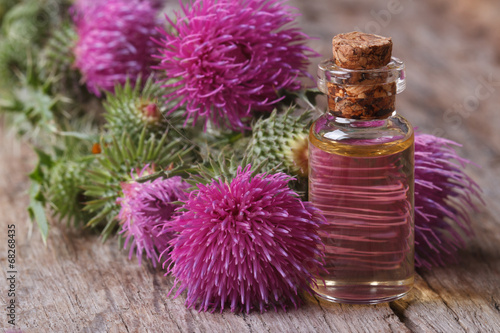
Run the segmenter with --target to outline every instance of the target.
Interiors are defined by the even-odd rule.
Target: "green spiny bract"
[[[104,241],[117,230],[118,222],[116,218],[119,212],[119,207],[116,203],[116,199],[122,195],[121,183],[131,181],[131,174],[133,170],[141,169],[147,165],[154,169],[164,169],[179,168],[188,163],[185,159],[191,149],[179,139],[169,140],[170,135],[166,132],[159,138],[148,132],[145,126],[142,131],[138,140],[134,140],[126,131],[120,137],[112,136],[111,142],[105,142],[103,138],[100,143],[102,151],[98,156],[96,163],[88,172],[89,184],[84,186],[84,195],[92,199],[86,203],[85,210],[94,216],[86,225],[93,227],[103,227],[102,234]]]
[[[56,162],[52,168],[50,173],[50,177],[47,184],[46,195],[47,200],[54,213],[54,217],[61,221],[66,220],[67,224],[77,227],[83,225],[90,218],[90,214],[83,210],[84,206],[83,204],[85,200],[82,187],[85,185],[87,177],[87,171],[95,159],[94,155],[76,160],[68,160],[62,159]]]
[[[191,136],[193,141],[199,149],[199,153],[202,160],[204,160],[213,156],[225,155],[232,156],[235,158],[242,158],[247,144],[250,138],[244,137],[244,133],[227,130],[216,129],[209,126],[204,132],[201,128],[196,135]]]
[[[17,4],[19,0],[0,0],[0,25],[5,15],[11,8]]]
[[[3,9],[7,10],[1,21],[0,37],[1,41],[0,54],[0,80],[7,89],[12,86],[12,82],[17,82],[16,77],[11,73],[22,72],[26,71],[28,59],[38,64],[39,53],[44,46],[49,36],[61,26],[63,21],[62,16],[67,14],[69,2],[58,0],[44,0],[18,1],[13,5],[8,1],[0,1],[0,13]]]
[[[96,163],[96,156],[92,151],[93,145],[99,142],[98,128],[94,126],[94,122],[91,116],[84,116],[84,117],[72,119],[63,124],[61,130],[57,134],[57,142],[53,142],[53,150],[52,154],[54,163],[50,171],[50,175],[47,181],[46,192],[45,196],[49,205],[52,209],[56,218],[60,221],[65,220],[69,224],[80,226],[89,219],[89,214],[83,211],[83,202],[85,201],[82,187],[88,182],[87,171],[92,165]]]
[[[238,167],[244,168],[251,163],[249,158],[246,154],[241,157],[233,155],[230,159],[226,154],[220,153],[217,158],[209,155],[204,159],[204,163],[198,164],[189,170],[190,176],[186,181],[195,187],[198,184],[207,184],[214,180],[221,180],[227,182],[231,181],[237,174]],[[268,169],[272,172],[277,171],[267,167],[265,160],[264,162],[252,164],[252,175],[255,175],[264,169]]]
[[[11,40],[24,45],[43,45],[51,30],[60,20],[58,11],[59,6],[54,10],[48,5],[48,1],[28,1],[26,2],[20,2],[10,9],[3,18],[2,25],[2,32],[7,39]]]
[[[53,94],[62,94],[68,97],[70,104],[66,108],[66,113],[70,114],[71,118],[78,117],[84,117],[89,114],[97,115],[103,112],[102,102],[93,95],[89,93],[85,86],[81,85],[81,74],[73,67],[74,59],[73,49],[77,39],[77,34],[73,25],[69,22],[64,22],[56,29],[54,29],[40,53],[39,60],[37,64],[40,74],[43,79],[52,81],[51,90]],[[95,117],[96,122],[102,117]]]
[[[74,60],[73,48],[77,38],[77,34],[73,24],[66,22],[52,32],[41,53],[41,62],[40,66],[44,71],[46,76],[54,76],[63,82],[68,81],[64,79],[69,75],[71,79],[80,78],[77,74],[78,72],[72,68]]]
[[[27,65],[27,53],[25,47],[14,41],[3,39],[0,42],[0,90],[3,96],[10,94],[11,89],[19,83],[19,77],[20,73],[25,72]]]
[[[309,121],[310,113],[306,112],[297,117],[293,115],[294,108],[290,108],[282,114],[278,114],[276,110],[272,113],[270,117],[265,119],[259,119],[253,127],[252,136],[246,152],[251,160],[257,162],[267,162],[267,169],[277,169],[296,176],[303,176],[307,175],[307,128]]]
[[[148,132],[158,138],[162,136],[169,127],[179,125],[179,119],[175,115],[168,118],[164,115],[166,111],[166,107],[163,100],[160,96],[164,93],[162,87],[154,82],[153,76],[150,76],[143,85],[139,78],[134,87],[128,80],[124,86],[116,85],[114,93],[107,93],[104,105],[106,112],[104,115],[107,121],[106,128],[115,136],[125,132],[132,138],[136,140],[141,134],[145,126]]]

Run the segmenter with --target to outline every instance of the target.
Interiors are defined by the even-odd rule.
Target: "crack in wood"
[[[127,332],[130,333],[129,328],[128,330],[128,326],[125,321],[121,313],[119,313],[119,316],[121,320],[124,325]]]
[[[259,316],[260,321],[265,329],[266,329],[266,332],[271,333],[270,327],[267,324],[265,320],[263,320],[262,316]]]
[[[404,324],[411,332],[411,328],[407,325],[408,318],[405,316],[405,312],[406,308],[403,307],[398,305],[396,302],[389,302],[389,308],[393,311],[394,315],[398,318],[401,323]]]
[[[153,302],[157,302],[156,306],[158,306],[158,310],[161,310],[159,309],[160,299],[164,307],[165,311],[167,314],[169,318],[176,326],[178,330],[178,332],[183,332],[183,331],[177,320],[173,316],[171,312],[172,311],[169,311],[168,303],[167,301],[169,296],[168,296],[164,298],[160,298],[158,297],[158,293],[154,292],[156,293],[153,293]],[[153,286],[156,288],[160,286],[160,285],[156,276],[156,274],[153,274]],[[192,314],[190,310],[186,310],[190,313],[192,318],[193,318]],[[190,324],[186,319],[186,323],[188,327]]]
[[[320,303],[320,302],[316,296],[314,294],[313,297],[316,301],[318,305],[321,310],[322,314],[322,316],[330,331],[330,332],[334,332],[334,331],[330,325],[326,317],[326,312],[325,310]]]
[[[452,315],[454,319],[464,331],[464,332],[468,332],[467,328],[466,328],[460,320],[460,318],[458,315],[449,305],[444,299],[433,287],[426,279],[424,275],[421,275],[422,280],[426,283],[428,288],[436,294],[442,302]]]
[[[500,311],[500,306],[494,299],[492,295],[492,299],[494,307],[499,313]]]
[[[247,320],[246,314],[243,311],[242,314],[243,320],[249,329],[249,332],[252,333],[253,331],[253,329],[251,325]]]
[[[176,318],[173,317],[171,312],[170,312],[166,301],[163,302],[165,309],[165,310],[169,318],[176,326],[178,330],[178,332],[180,332],[182,333],[183,331],[176,319]],[[186,322],[188,325],[189,327],[189,322],[188,324],[186,320]]]

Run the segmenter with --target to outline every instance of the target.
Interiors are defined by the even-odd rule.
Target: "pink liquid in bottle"
[[[413,253],[413,135],[405,140],[391,145],[381,144],[370,145],[371,153],[367,156],[357,156],[360,150],[366,150],[367,145],[353,146],[343,155],[316,147],[318,141],[313,138],[310,144],[309,200],[317,207],[321,209],[329,223],[321,228],[320,235],[325,245],[325,266],[326,272],[318,276],[318,287],[316,291],[323,297],[329,300],[350,303],[377,303],[399,298],[410,290],[413,284],[414,268]]]

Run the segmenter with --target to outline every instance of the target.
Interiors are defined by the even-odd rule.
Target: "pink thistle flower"
[[[302,202],[294,191],[287,186],[292,178],[284,173],[252,175],[250,164],[244,170],[239,167],[235,178],[230,182],[212,180],[208,185],[198,185],[198,189],[190,193],[184,207],[184,212],[169,224],[180,234],[170,242],[172,246],[169,271],[176,277],[174,288],[180,283],[175,298],[187,289],[186,307],[197,307],[199,311],[215,310],[229,305],[232,312],[245,310],[249,312],[255,305],[262,312],[270,305],[291,301],[296,308],[301,299],[297,296],[299,290],[312,291],[309,284],[316,282],[311,274],[321,268],[322,244],[316,231],[325,218],[307,202]]]
[[[210,119],[216,125],[223,125],[236,130],[247,129],[253,110],[264,111],[271,111],[273,105],[279,101],[278,91],[285,89],[293,91],[301,88],[299,77],[306,74],[309,56],[316,56],[316,53],[303,44],[310,38],[292,24],[297,15],[290,6],[285,6],[281,0],[196,0],[189,9],[183,7],[183,13],[177,13],[175,22],[167,18],[172,27],[170,31],[162,31],[163,39],[157,40],[161,55],[156,57],[162,62],[154,68],[164,71],[166,76],[164,87],[173,88],[173,92],[167,95],[168,102],[177,101],[176,106],[170,112],[181,107],[185,108],[186,122],[191,118],[196,122],[199,117],[205,120],[205,126]]]
[[[470,212],[478,210],[473,200],[473,196],[481,200],[480,187],[464,172],[463,168],[469,161],[458,156],[453,147],[460,145],[452,141],[430,135],[420,134],[415,137],[415,266],[429,268],[433,266],[443,266],[449,261],[456,261],[455,255],[458,249],[465,246],[464,236],[472,235]]]
[[[155,51],[155,45],[151,38],[158,35],[156,22],[156,11],[149,1],[109,0],[101,3],[85,1],[75,4],[75,21],[77,26],[78,40],[74,49],[75,59],[75,65],[80,71],[89,90],[97,96],[101,96],[101,91],[113,91],[115,84],[124,84],[128,77],[134,83],[139,76],[146,77],[151,73],[150,67],[158,62],[151,56]]]
[[[152,181],[148,181],[140,183],[133,180],[127,183],[122,183],[123,197],[118,198],[117,202],[121,207],[119,216],[122,226],[120,233],[125,235],[126,238],[124,248],[127,248],[130,242],[129,258],[130,260],[135,252],[140,266],[143,253],[149,258],[155,267],[159,260],[159,256],[169,247],[168,242],[173,238],[173,232],[163,232],[165,224],[172,218],[175,211],[178,206],[171,203],[173,202],[186,199],[188,195],[184,192],[191,186],[183,181],[181,177],[176,176],[166,179],[159,178]],[[139,172],[138,177],[142,176],[148,167]],[[133,174],[131,179],[136,179]]]

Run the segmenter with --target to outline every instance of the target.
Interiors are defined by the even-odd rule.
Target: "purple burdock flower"
[[[315,282],[312,273],[321,268],[322,244],[316,231],[325,218],[307,202],[302,202],[288,186],[291,177],[283,173],[269,175],[261,174],[252,177],[251,166],[249,165],[243,170],[239,166],[236,177],[232,181],[214,180],[208,185],[198,185],[198,189],[190,193],[184,207],[184,212],[169,224],[180,234],[171,241],[172,249],[169,260],[169,272],[175,276],[174,288],[181,283],[174,297],[187,290],[186,304],[188,308],[195,307],[200,311],[223,309],[227,304],[232,311],[248,311],[256,306],[262,313],[268,306],[291,301],[296,307],[300,301],[297,293],[301,290],[311,292],[309,284]]]
[[[165,179],[159,178],[152,181],[148,181],[140,183],[133,180],[122,184],[123,197],[117,199],[117,203],[121,206],[119,216],[122,226],[120,233],[124,233],[126,238],[124,248],[130,244],[129,258],[130,260],[135,252],[140,265],[143,253],[149,258],[155,267],[159,260],[159,255],[165,251],[168,247],[168,243],[173,237],[172,232],[163,232],[164,226],[172,217],[177,206],[171,202],[187,199],[187,195],[185,191],[191,186],[183,181],[181,177],[172,177]],[[147,167],[138,173],[138,177],[142,177]]]
[[[139,76],[146,77],[151,73],[151,66],[158,62],[151,56],[155,51],[155,44],[150,38],[160,35],[156,29],[156,11],[148,1],[128,0],[109,0],[93,4],[85,1],[75,5],[75,22],[77,26],[78,40],[74,48],[75,60],[75,65],[80,71],[84,81],[91,92],[98,96],[104,91],[113,91],[115,84],[124,84],[128,78],[134,83]]]
[[[181,107],[186,109],[186,123],[191,117],[195,122],[199,117],[205,121],[205,126],[209,119],[217,125],[239,130],[247,128],[253,111],[271,111],[275,103],[279,101],[278,91],[284,89],[292,91],[300,89],[301,85],[299,77],[305,75],[309,57],[317,54],[303,44],[310,38],[293,25],[296,15],[292,7],[284,5],[282,0],[196,0],[189,9],[183,6],[183,12],[177,13],[175,22],[167,18],[173,28],[163,32],[163,38],[156,41],[160,47],[158,58],[162,62],[155,68],[164,72],[164,86],[173,91],[166,96],[169,102],[176,101],[176,106],[171,111]]]
[[[415,266],[429,268],[433,266],[441,266],[450,261],[454,261],[457,250],[465,245],[464,236],[472,235],[470,212],[478,210],[473,201],[474,196],[481,200],[480,190],[477,184],[464,172],[463,168],[469,161],[459,157],[453,147],[459,145],[455,142],[430,135],[421,134],[415,137]]]

